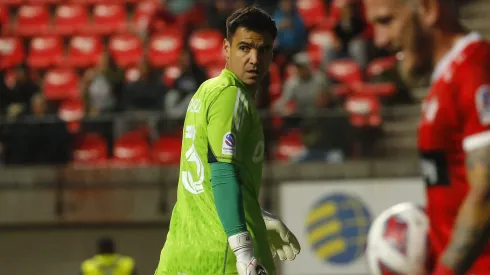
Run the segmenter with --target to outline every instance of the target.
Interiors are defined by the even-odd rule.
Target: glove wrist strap
[[[242,262],[247,263],[251,261],[254,256],[253,247],[253,241],[250,233],[246,231],[247,232],[242,232],[231,236],[227,239],[232,250],[236,256],[238,262]]]

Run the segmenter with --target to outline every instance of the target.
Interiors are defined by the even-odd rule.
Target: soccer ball
[[[427,257],[428,230],[429,226],[428,219],[423,208],[415,204],[406,202],[408,203],[401,203],[391,207],[380,214],[373,222],[369,231],[367,243],[366,254],[371,273],[374,275],[399,274],[412,274],[425,270],[425,265]]]

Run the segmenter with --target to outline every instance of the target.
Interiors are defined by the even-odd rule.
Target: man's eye
[[[249,47],[247,46],[241,46],[238,48],[242,51],[248,51],[249,49]]]

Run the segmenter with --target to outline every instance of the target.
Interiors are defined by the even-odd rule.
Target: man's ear
[[[440,15],[440,5],[439,0],[420,0],[420,12],[421,18],[423,22],[426,26],[432,26],[436,24],[439,19]]]
[[[225,38],[223,41],[223,50],[226,60],[228,61],[230,57],[231,44],[230,43],[228,40],[228,39]]]

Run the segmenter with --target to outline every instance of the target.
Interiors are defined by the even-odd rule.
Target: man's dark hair
[[[98,245],[97,243],[98,249],[98,254],[111,254],[115,253],[115,245],[113,239],[112,239],[108,237],[103,237],[98,240]]]
[[[232,42],[231,40],[236,31],[240,27],[244,27],[252,31],[260,33],[267,33],[271,35],[274,40],[277,34],[277,27],[273,18],[265,11],[261,9],[256,6],[251,6],[243,8],[237,10],[231,15],[227,18],[226,25],[227,33],[226,33],[228,41]]]

